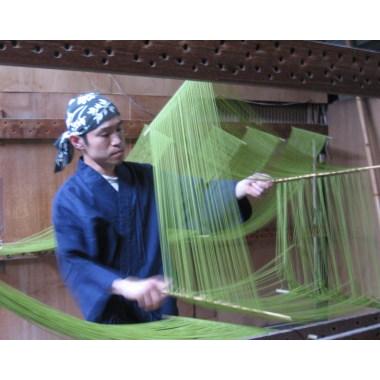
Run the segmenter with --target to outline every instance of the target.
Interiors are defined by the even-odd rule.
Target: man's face
[[[124,133],[122,123],[118,115],[110,120],[103,123],[97,128],[86,134],[87,143],[83,142],[83,147],[82,152],[86,163],[94,167],[97,171],[104,172],[105,175],[110,169],[113,170],[116,165],[122,162],[124,158],[125,144]]]

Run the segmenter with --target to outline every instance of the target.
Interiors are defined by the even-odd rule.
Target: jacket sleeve
[[[252,212],[250,203],[246,197],[238,201],[235,194],[236,181],[219,179],[213,180],[206,184],[202,179],[186,178],[181,178],[181,190],[183,194],[188,193],[197,201],[198,207],[185,207],[186,223],[187,228],[204,234],[218,232],[223,230],[232,226],[237,226],[250,218]]]
[[[251,205],[247,197],[237,200],[235,192],[237,181],[231,180],[213,180],[208,185],[206,193],[206,209],[210,209],[210,206],[213,207],[214,212],[218,217],[219,219],[223,219],[228,216],[232,212],[231,221],[234,221],[233,215],[237,205],[239,212],[239,220],[236,221],[236,224],[247,221],[251,217],[252,211]]]
[[[89,226],[71,211],[76,207],[73,203],[70,208],[64,206],[54,201],[53,210],[53,221],[57,246],[56,253],[59,269],[62,277],[66,285],[70,290],[80,307],[85,318],[91,321],[96,321],[102,313],[110,297],[112,296],[111,291],[112,284],[114,280],[120,277],[116,271],[101,264],[97,258],[97,240],[96,231]]]

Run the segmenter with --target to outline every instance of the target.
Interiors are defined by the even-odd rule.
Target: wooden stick
[[[375,169],[379,169],[380,165],[374,165],[372,166],[361,167],[355,168],[338,170],[334,171],[327,172],[313,173],[297,176],[282,178],[277,178],[272,180],[273,183],[282,183],[287,182],[304,179],[308,179],[317,177],[321,177],[339,175],[348,174]]]
[[[243,306],[229,303],[224,301],[207,299],[203,297],[199,296],[191,296],[173,292],[169,292],[165,294],[193,303],[199,303],[203,305],[216,306],[222,307],[231,311],[232,311],[256,315],[259,316],[264,316],[288,322],[292,321],[291,317],[287,315],[253,308]]]

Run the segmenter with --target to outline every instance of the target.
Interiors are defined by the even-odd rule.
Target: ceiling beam
[[[260,85],[312,90],[334,94],[348,94],[366,96],[380,96],[380,53],[348,47],[335,46],[323,43],[310,41],[190,41],[178,40],[164,41],[160,40],[140,41],[49,41],[18,40],[20,41],[0,41],[0,64],[45,68],[89,71],[172,78],[200,80],[250,85]]]

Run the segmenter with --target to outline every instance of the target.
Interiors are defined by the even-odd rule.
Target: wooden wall
[[[350,167],[368,166],[369,164],[366,152],[366,147],[360,122],[359,114],[356,102],[354,98],[348,98],[335,102],[329,106],[328,114],[329,134],[331,138],[329,145],[328,154],[329,162]],[[364,99],[364,106],[366,114],[367,130],[369,137],[369,146],[371,151],[373,162],[376,165],[380,163],[380,99],[374,98],[370,99]],[[368,291],[373,297],[380,297],[380,289],[372,284],[378,284],[379,279],[377,278],[379,271],[373,268],[370,263],[366,258],[366,253],[359,247],[358,252],[354,252],[355,257],[361,264],[361,272],[363,281],[365,281]],[[380,189],[380,171],[375,171],[378,189]],[[376,197],[372,190],[374,211],[376,210],[375,203]],[[380,235],[374,238],[380,241]]]
[[[22,119],[63,118],[67,102],[73,95],[89,91],[98,91],[106,94],[115,101],[121,112],[123,118],[130,120],[151,120],[183,82],[176,80],[147,78],[65,71],[4,67],[0,67],[0,117]],[[64,172],[54,175],[53,168],[55,149],[52,145],[53,141],[0,140],[0,220],[3,224],[0,237],[5,241],[15,241],[44,229],[50,225],[51,201],[57,189],[74,170],[76,165],[72,164]],[[39,258],[13,260],[0,264],[0,279],[52,306],[74,315],[81,315],[58,276],[54,256],[43,256]],[[265,101],[312,102],[326,103],[326,95],[309,91],[278,90],[271,88],[258,88],[221,85],[216,86],[217,93],[237,98]],[[32,325],[6,310],[0,310],[0,339],[55,339],[59,337]],[[181,314],[235,321],[245,321],[246,318],[224,313],[217,313],[181,304]],[[264,260],[273,253],[272,241],[256,243],[255,251],[260,252],[259,261]]]
[[[57,273],[55,257],[51,255],[38,258],[15,260],[11,262],[0,263],[0,279],[8,284],[41,301],[55,308],[66,312],[76,316],[81,317],[80,312],[65,288]],[[62,339],[63,337],[51,332],[49,332],[17,316],[13,313],[5,309],[0,309],[0,339]]]

